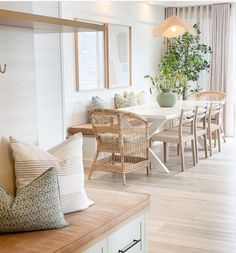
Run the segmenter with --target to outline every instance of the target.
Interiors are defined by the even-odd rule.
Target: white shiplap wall
[[[62,104],[61,61],[60,38],[60,34],[34,34],[33,30],[2,27],[0,29],[0,57],[1,63],[8,63],[7,73],[0,76],[0,136],[7,136],[12,135],[24,140],[37,144],[46,149],[51,147],[61,142],[64,138]],[[0,8],[5,9],[58,17],[59,13],[58,2],[0,2]]]
[[[0,136],[4,136],[7,137],[11,135],[29,142],[36,143],[38,142],[37,115],[37,101],[35,77],[34,52],[34,35],[31,30],[23,29],[0,27],[0,64],[7,63],[7,72],[4,74],[0,74]],[[18,3],[12,3],[0,2],[0,8],[14,10],[32,12],[32,5],[30,2]]]
[[[38,130],[39,146],[45,149],[47,149],[61,142],[64,138],[63,115],[62,81],[61,76],[62,76],[61,63],[61,48],[60,41],[61,35],[57,33],[53,34],[35,34],[34,38],[35,54],[35,67],[36,77],[37,99]],[[33,2],[33,11],[35,14],[52,16],[57,17],[59,16],[59,4],[56,2]]]

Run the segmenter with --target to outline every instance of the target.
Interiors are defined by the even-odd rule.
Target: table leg
[[[149,150],[150,156],[150,161],[152,165],[155,169],[159,169],[164,172],[167,173],[169,173],[169,171],[165,164],[164,164],[151,148],[150,146]],[[152,135],[157,132],[160,128],[166,121],[165,119],[154,119],[156,120],[151,120],[151,123],[149,127],[149,137],[150,139]]]
[[[154,152],[151,148],[149,148],[150,158],[149,156],[150,160],[150,161],[152,165],[155,169],[159,169],[167,173],[169,173],[170,172],[163,162],[160,159]]]
[[[198,136],[197,140],[199,144],[202,148],[205,148],[204,144],[204,140],[202,136]]]

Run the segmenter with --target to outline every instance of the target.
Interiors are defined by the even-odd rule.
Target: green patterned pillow
[[[39,177],[26,186],[19,190],[17,196],[14,198],[10,195],[0,186],[0,234],[5,233],[19,232],[51,229],[56,228],[60,228],[68,226],[68,224],[65,219],[60,209],[60,200],[56,169],[50,168],[44,173]]]

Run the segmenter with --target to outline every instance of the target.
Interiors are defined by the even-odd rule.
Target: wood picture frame
[[[106,31],[105,33],[106,28],[105,23],[101,23],[89,21],[84,21],[82,22],[87,22],[90,24],[102,24],[104,27],[103,31],[99,30],[90,31],[89,33],[84,32],[80,33],[76,32],[74,33],[75,55],[75,87],[76,91],[81,91],[92,90],[103,89],[107,87],[107,65],[106,61],[107,57],[106,40]],[[96,52],[96,60],[91,58],[88,62],[88,56],[95,57],[95,51],[93,55],[91,55],[92,48],[90,44],[85,41],[81,41],[81,38],[85,37],[84,40],[91,35],[94,37],[96,35],[97,39],[103,40],[101,41],[96,41],[96,50],[99,42],[99,49],[101,50]],[[91,65],[91,61],[98,61],[95,67],[95,62]],[[94,74],[90,71],[93,69],[95,73]],[[83,61],[83,57],[87,59]],[[84,62],[81,65],[81,60]],[[74,19],[77,21],[79,19]],[[100,59],[97,58],[100,57]]]
[[[131,26],[107,23],[105,31],[106,36],[107,54],[107,88],[112,89],[110,88],[115,88],[128,87],[132,85],[132,31]]]
[[[91,83],[85,85],[81,84],[81,65],[83,65],[82,68],[86,68],[85,64],[88,64],[88,69],[90,63],[87,57],[83,64],[80,63],[80,43],[79,38],[85,33],[80,33],[76,32],[74,37],[75,47],[75,87],[76,91],[94,90],[107,88],[108,89],[117,88],[128,87],[132,85],[132,31],[131,26],[108,23],[102,23],[87,21],[88,22],[94,24],[104,25],[103,34],[103,59],[102,64],[98,66],[97,71],[103,67],[102,75],[103,79],[103,84],[98,85],[98,83],[95,85],[91,85]],[[101,32],[101,30],[95,31],[93,32]],[[89,47],[88,50],[92,50]],[[77,21],[79,19],[74,19]]]

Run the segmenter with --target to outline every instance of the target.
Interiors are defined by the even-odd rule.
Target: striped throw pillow
[[[82,134],[76,134],[67,139],[66,141],[47,152],[36,146],[18,141],[12,137],[10,137],[10,141],[13,152],[13,156],[15,161],[16,187],[20,189],[31,182],[51,167],[55,167],[57,170],[60,192],[61,206],[63,213],[68,213],[85,209],[93,203],[87,196],[84,187],[84,172],[82,156],[82,145],[83,143]]]

